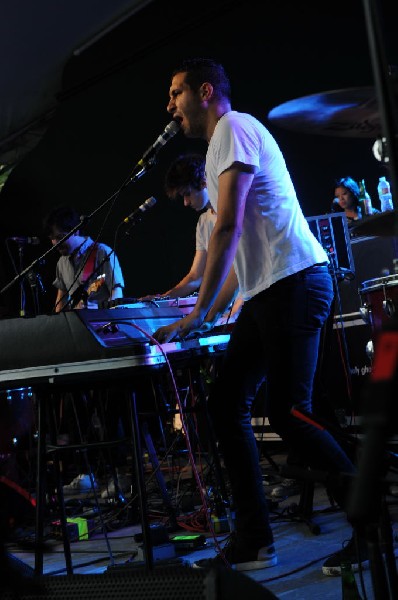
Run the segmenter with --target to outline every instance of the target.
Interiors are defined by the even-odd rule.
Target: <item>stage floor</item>
[[[272,455],[261,456],[265,490],[270,501],[270,512],[279,564],[269,569],[246,572],[245,576],[252,579],[279,598],[297,600],[313,598],[338,599],[342,597],[340,577],[327,577],[322,574],[321,565],[329,555],[340,549],[352,533],[345,516],[337,506],[331,504],[323,484],[315,484],[312,520],[321,530],[316,533],[295,514],[295,508],[300,502],[300,493],[281,500],[271,499],[271,491],[281,478],[275,468],[284,464],[286,457],[285,452],[273,449]],[[53,534],[54,527],[47,529],[43,559],[45,575],[66,576],[70,577],[74,574],[94,574],[131,569],[144,569],[147,563],[145,550],[141,541],[134,538],[142,532],[140,522],[128,523],[124,514],[114,505],[110,511],[109,504],[102,514],[103,519],[109,526],[106,538],[100,529],[89,534],[89,539],[71,542],[73,574],[66,573],[64,548],[61,539]],[[191,512],[180,512],[177,520],[182,526],[176,531],[168,532],[169,539],[177,534],[200,533],[206,537],[206,546],[195,550],[183,550],[170,543],[153,544],[156,569],[161,563],[157,559],[170,559],[173,565],[179,561],[188,566],[200,558],[214,556],[216,541],[221,545],[228,536],[228,530],[213,537],[205,526],[198,506]],[[33,548],[33,531],[28,528],[20,532],[14,531],[11,539],[7,542],[6,549],[12,564],[18,568],[22,575],[25,566],[29,575],[36,564]],[[167,521],[161,499],[158,494],[149,468],[146,475],[149,492],[148,499],[151,528],[162,530]],[[74,504],[75,517],[82,515],[94,505],[92,495],[86,496],[81,494],[67,500],[68,512]],[[398,496],[388,493],[386,496],[394,538],[397,532]],[[187,493],[187,486],[192,489],[192,471],[186,466],[180,469],[178,484],[180,494]],[[366,593],[360,594],[369,600],[375,597],[371,571],[367,569],[362,572]],[[99,517],[93,521],[88,520],[89,529]],[[357,573],[357,583],[361,586],[360,577]],[[47,524],[54,520],[54,514]],[[270,456],[275,465],[269,461]]]

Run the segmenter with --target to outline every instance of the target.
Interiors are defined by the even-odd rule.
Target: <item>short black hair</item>
[[[354,179],[350,177],[343,177],[335,181],[335,188],[340,187],[344,187],[351,192],[352,196],[353,195],[356,207],[359,205],[359,194],[360,192],[358,183]]]
[[[173,77],[178,73],[186,73],[185,82],[189,85],[192,90],[197,91],[204,82],[208,82],[212,84],[214,91],[214,97],[218,99],[226,98],[231,101],[231,84],[223,66],[216,61],[210,58],[186,58],[172,72]]]
[[[191,187],[199,191],[202,189],[203,183],[206,179],[205,174],[205,157],[197,153],[186,153],[178,156],[170,166],[166,173],[164,186],[166,194],[172,198],[176,197],[180,189]]]
[[[68,232],[81,222],[81,218],[78,212],[73,207],[67,206],[58,206],[47,215],[44,221],[44,227],[43,227],[45,235],[51,235],[54,227],[56,227],[61,231]]]

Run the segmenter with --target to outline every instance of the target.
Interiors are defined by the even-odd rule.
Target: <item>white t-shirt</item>
[[[242,233],[238,246],[234,264],[242,297],[247,300],[282,279],[316,263],[320,263],[328,260],[326,252],[312,233],[300,207],[284,158],[275,140],[266,127],[254,117],[248,114],[231,111],[221,117],[210,141],[206,157],[206,178],[210,201],[217,213],[218,183],[219,175],[237,161],[255,168],[254,178],[247,198]]]
[[[119,261],[117,257],[106,244],[98,243],[95,259],[95,264],[93,268],[97,267],[105,257],[109,257],[102,265],[99,271],[89,278],[89,283],[93,282],[97,275],[105,275],[105,285],[102,285],[97,291],[93,291],[90,295],[87,304],[87,308],[98,308],[101,303],[109,299],[112,294],[112,289],[117,286],[124,287],[124,280]],[[84,269],[82,270],[84,264],[88,253],[94,243],[90,237],[86,236],[83,245],[71,256],[61,256],[58,261],[56,267],[56,277],[53,284],[56,288],[65,292],[69,291],[69,297],[77,290],[83,279]],[[77,272],[79,275],[75,282]]]
[[[215,212],[209,207],[205,212],[201,214],[198,220],[196,228],[196,250],[201,250],[207,252],[210,238],[212,232],[216,221],[217,216]]]

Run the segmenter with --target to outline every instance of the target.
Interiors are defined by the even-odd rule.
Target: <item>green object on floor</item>
[[[75,518],[67,518],[67,523],[69,523],[77,525],[78,531],[78,539],[81,540],[87,540],[89,539],[88,530],[88,523],[86,519],[79,517]]]

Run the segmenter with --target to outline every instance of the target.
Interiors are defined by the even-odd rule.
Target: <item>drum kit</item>
[[[288,101],[272,109],[268,114],[268,119],[275,125],[295,132],[342,137],[373,138],[382,143],[382,130],[375,90],[372,86],[334,90],[306,96]],[[394,318],[398,320],[398,273],[366,281],[360,284],[359,292],[362,304],[361,313],[364,320],[370,324],[374,335]],[[351,231],[357,236],[374,236],[393,237],[398,235],[398,209],[372,215],[352,226]]]

